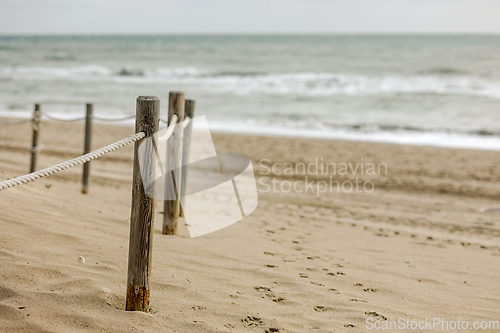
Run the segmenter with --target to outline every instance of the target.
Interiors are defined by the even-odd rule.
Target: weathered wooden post
[[[90,153],[91,148],[92,125],[93,109],[93,104],[86,104],[86,116],[85,131],[85,135],[84,154]],[[90,161],[83,165],[82,191],[82,193],[87,194],[88,192],[90,173]]]
[[[150,278],[152,259],[152,245],[154,225],[154,200],[146,195],[141,176],[141,172],[139,162],[139,145],[143,140],[135,142],[134,151],[133,181],[129,249],[126,306],[126,311],[141,311],[149,307],[150,297]],[[143,132],[149,137],[158,131],[159,126],[160,104],[159,98],[151,96],[141,96],[137,98],[136,107],[136,133]],[[156,155],[153,148],[147,147],[147,150],[142,157],[143,174],[148,174],[151,180],[155,179],[155,175]]]
[[[182,170],[181,189],[180,191],[181,195],[181,199],[180,216],[184,218],[183,206],[185,202],[183,194],[184,195],[186,187],[187,175],[188,164],[190,144],[190,140],[193,121],[191,120],[188,125],[184,129],[183,144],[182,163],[183,167]],[[185,112],[184,119],[189,118],[193,119],[194,115],[195,101],[193,100],[185,100]]]
[[[31,158],[30,173],[36,171],[37,153],[39,149],[38,145],[40,129],[41,113],[41,109],[40,104],[35,104],[32,120],[33,135],[32,138],[32,147],[30,151],[31,153]]]
[[[182,142],[183,130],[175,129],[167,144],[167,170],[171,169],[172,180],[173,186],[167,186],[170,184],[165,184],[165,191],[164,212],[162,233],[168,235],[178,235],[178,221],[180,213],[180,197],[178,191],[182,177],[181,169],[178,169],[176,174],[174,171],[177,167],[181,165],[182,157]],[[169,127],[173,116],[175,113],[177,116],[177,122],[183,121],[184,117],[184,108],[185,104],[183,92],[170,92],[169,97]],[[167,200],[167,198],[176,198],[172,200]],[[165,177],[166,182],[169,177]]]

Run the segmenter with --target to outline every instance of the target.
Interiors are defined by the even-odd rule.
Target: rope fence
[[[140,132],[123,139],[104,147],[89,153],[65,162],[63,162],[47,168],[8,180],[0,182],[0,191],[6,189],[20,185],[22,185],[35,180],[67,169],[75,166],[80,165],[102,156],[105,154],[137,141],[144,138],[146,133]]]
[[[0,120],[0,124],[5,125],[18,125],[28,123],[32,121],[32,119],[22,119],[24,120],[14,121],[8,121]]]
[[[71,119],[60,118],[53,115],[44,111],[42,112],[42,116],[48,119],[53,121],[68,122],[76,122],[83,121],[87,119],[87,117],[69,118]],[[130,115],[123,117],[119,118],[115,118],[101,117],[92,116],[92,120],[95,120],[105,122],[117,122],[124,121],[132,119],[136,117],[135,115]],[[32,121],[32,119],[25,119],[17,121],[5,121],[0,119],[0,125],[18,125],[28,123]],[[167,124],[170,122],[166,119],[160,117],[160,122]],[[185,127],[188,126],[190,119],[191,118],[187,117],[183,121],[187,121],[184,125]]]
[[[49,114],[50,113],[44,112],[42,112],[42,115],[47,118],[54,121],[67,122],[76,122],[86,120],[86,117],[82,117],[70,119],[59,118]]]
[[[51,114],[46,112],[42,112],[42,116],[48,119],[53,121],[66,122],[76,122],[83,121],[87,119],[87,117],[70,118],[70,119],[63,118],[57,117]],[[93,116],[92,119],[95,120],[105,122],[117,122],[124,121],[132,119],[136,117],[135,115],[131,115],[123,117],[117,118],[99,117]],[[18,125],[27,123],[32,122],[32,119],[24,119],[16,121],[8,121],[0,119],[0,125]]]
[[[176,165],[186,165],[188,160],[192,120],[194,113],[194,100],[184,100],[184,92],[170,92],[169,97],[169,120],[160,119],[160,101],[157,97],[149,96],[141,96],[137,98],[136,107],[136,115],[119,118],[107,118],[93,117],[93,104],[86,104],[86,117],[70,119],[62,119],[42,111],[40,105],[36,103],[32,118],[15,121],[8,121],[0,120],[0,125],[18,125],[26,123],[31,123],[33,131],[32,146],[29,151],[31,155],[31,173],[0,182],[0,191],[31,182],[78,165],[84,165],[82,193],[88,193],[88,186],[90,174],[89,167],[90,161],[135,142],[134,150],[131,211],[126,303],[126,311],[144,311],[149,308],[150,300],[150,281],[153,226],[155,214],[155,200],[147,196],[142,180],[141,171],[149,175],[155,175],[156,165],[155,154],[148,154],[141,156],[144,160],[139,163],[139,150],[140,140],[148,138],[157,133],[161,122],[168,123],[167,131],[160,139],[167,140],[172,136],[173,149],[168,151],[168,158]],[[68,122],[74,122],[86,120],[84,154],[70,160],[36,171],[36,164],[37,154],[40,150],[39,137],[40,133],[42,116],[50,120]],[[135,117],[135,134],[96,150],[90,152],[92,120],[107,121],[124,121]],[[175,200],[165,200],[163,214],[163,234],[178,235],[178,219],[182,214],[181,199],[185,190],[187,173],[182,170],[178,177],[172,177],[172,184],[168,182],[165,176],[165,188],[175,194]],[[181,131],[174,131],[175,126],[183,121]]]

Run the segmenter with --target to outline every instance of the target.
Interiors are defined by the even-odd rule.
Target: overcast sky
[[[31,33],[237,33],[245,32],[254,33],[278,32],[307,33],[319,32],[348,33],[359,32],[364,33],[391,32],[395,33],[418,32],[428,33],[437,32],[459,32],[472,33],[477,32],[500,33],[500,0],[0,0],[0,34]]]

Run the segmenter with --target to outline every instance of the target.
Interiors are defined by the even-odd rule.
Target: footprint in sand
[[[264,323],[261,318],[253,316],[247,316],[241,320],[242,324],[243,324],[250,327],[254,327],[263,325]]]
[[[198,311],[204,310],[207,308],[204,306],[194,306],[190,308],[190,309]]]
[[[334,308],[326,306],[315,306],[314,309],[316,312],[323,312],[334,311]]]
[[[388,318],[382,315],[377,313],[378,312],[365,312],[365,315],[373,317],[379,320],[384,320],[385,322]]]

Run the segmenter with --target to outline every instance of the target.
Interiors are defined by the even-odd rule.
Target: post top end
[[[137,97],[137,100],[146,101],[152,101],[161,100],[158,97],[154,96],[141,96]]]

